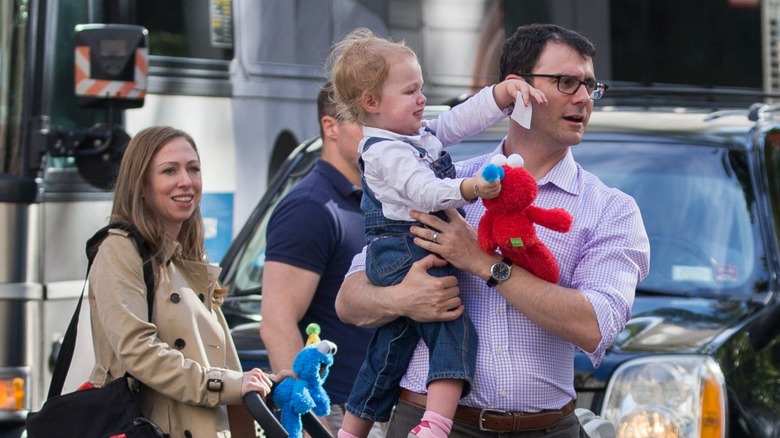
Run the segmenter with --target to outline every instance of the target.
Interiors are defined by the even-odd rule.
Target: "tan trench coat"
[[[226,405],[242,403],[241,392],[242,373],[237,354],[221,310],[211,308],[212,296],[220,268],[204,263],[182,261],[175,258],[155,273],[155,297],[152,323],[148,321],[146,295],[140,256],[132,240],[122,230],[111,230],[99,249],[89,275],[89,300],[96,363],[89,380],[98,387],[128,372],[145,384],[141,396],[142,412],[173,438],[186,437],[230,437]],[[178,245],[171,243],[164,248],[165,260],[170,260]],[[207,383],[215,379],[222,382],[221,390],[213,391],[218,382]]]

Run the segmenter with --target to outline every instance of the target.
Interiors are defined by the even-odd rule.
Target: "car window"
[[[321,144],[319,140],[312,143],[305,151],[299,152],[301,156],[291,169],[284,165],[279,172],[285,177],[281,184],[272,184],[261,202],[267,201],[267,206],[262,215],[252,224],[253,228],[245,246],[237,260],[238,265],[233,279],[228,279],[233,285],[233,293],[256,293],[260,291],[262,283],[262,277],[265,260],[266,240],[266,232],[268,223],[273,212],[281,201],[298,183],[305,176],[313,169],[316,160],[320,155]]]
[[[764,150],[767,175],[767,185],[770,197],[770,207],[774,221],[775,226],[774,233],[776,239],[780,240],[780,130],[773,129],[765,134],[765,145]]]
[[[272,213],[283,198],[294,186],[299,181],[288,180],[283,189],[279,191],[269,206],[269,210],[256,225],[247,246],[239,260],[239,264],[235,279],[234,286],[237,291],[244,291],[259,290],[261,287],[264,264],[265,260],[266,238],[266,229]]]

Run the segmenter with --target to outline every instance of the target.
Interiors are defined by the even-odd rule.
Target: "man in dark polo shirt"
[[[321,337],[337,343],[338,352],[324,386],[331,399],[331,414],[327,420],[334,434],[340,428],[344,406],[364,357],[373,330],[342,323],[335,312],[335,298],[354,255],[360,252],[365,242],[363,216],[360,206],[361,198],[357,145],[363,136],[362,129],[357,125],[337,120],[335,107],[325,86],[318,96],[318,114],[323,142],[322,155],[311,172],[284,198],[271,216],[267,229],[267,248],[262,287],[263,293],[261,336],[268,351],[273,372],[292,368],[292,362],[306,340],[305,328],[310,323],[318,323],[322,330]]]

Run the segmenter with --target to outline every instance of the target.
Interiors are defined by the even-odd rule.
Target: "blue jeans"
[[[360,418],[380,422],[387,422],[400,394],[400,381],[405,373],[418,341],[422,338],[429,350],[429,371],[427,382],[444,379],[456,379],[465,381],[462,396],[469,394],[476,364],[477,338],[476,332],[469,318],[465,314],[452,322],[419,323],[407,318],[399,318],[377,330],[369,344],[366,357],[359,372],[346,405],[347,411]],[[363,177],[362,185],[364,190],[361,207],[365,214],[366,237],[368,242],[366,266],[366,274],[373,283],[380,286],[389,286],[401,282],[413,263],[430,254],[413,243],[413,236],[409,229],[411,225],[425,226],[421,223],[393,220],[384,217],[381,206]],[[444,153],[429,165],[438,178],[454,178],[455,172],[450,156]],[[454,275],[453,267],[447,266],[429,270],[429,274],[436,276]],[[366,142],[364,150],[383,141],[377,137]],[[446,214],[437,211],[438,216],[446,220]],[[426,153],[424,149],[416,148],[423,157]]]
[[[368,238],[366,258],[366,275],[372,283],[381,286],[388,286],[400,283],[411,268],[413,263],[424,258],[431,253],[415,244],[413,240],[415,236],[410,233],[410,226],[415,225],[421,227],[426,227],[420,222],[390,221],[383,217],[372,220],[371,213],[367,213],[365,219]],[[438,277],[450,276],[455,274],[454,268],[449,264],[442,267],[434,267],[428,271],[430,275]],[[381,211],[373,213],[380,215]]]
[[[429,348],[429,371],[427,382],[443,379],[456,379],[464,381],[463,397],[469,393],[476,363],[477,335],[468,315],[464,314],[455,320],[446,322],[420,323],[404,317],[397,319],[378,329],[369,344],[366,357],[357,377],[346,406],[350,413],[364,419],[383,422],[388,421],[400,391],[399,383],[405,373],[412,355],[421,338]],[[373,283],[382,286],[389,286],[401,282],[414,263],[430,253],[414,244],[413,235],[409,232],[410,222],[391,224],[379,214],[374,223],[367,213],[366,220],[367,234],[371,234],[367,250],[366,274]],[[428,273],[434,276],[454,275],[454,269],[449,265],[433,268]],[[372,224],[376,224],[376,228],[370,231]]]
[[[361,418],[381,422],[387,422],[400,394],[400,381],[404,374],[418,341],[422,337],[429,349],[429,371],[427,382],[443,379],[457,379],[465,381],[462,397],[469,393],[473,379],[476,356],[477,339],[475,329],[468,318],[464,315],[450,322],[419,323],[407,318],[399,318],[377,330],[369,344],[366,357],[357,377],[346,406],[349,412]]]

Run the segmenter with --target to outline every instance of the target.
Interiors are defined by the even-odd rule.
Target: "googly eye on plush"
[[[506,158],[506,164],[510,167],[523,167],[524,165],[524,160],[521,155],[517,154],[511,154],[510,156]]]
[[[337,351],[337,347],[336,344],[326,340],[322,340],[318,345],[317,347],[318,351],[319,351],[324,354],[330,354],[335,355]]]
[[[490,158],[490,164],[493,164],[500,167],[506,163],[507,159],[508,158],[501,154],[496,154]]]

